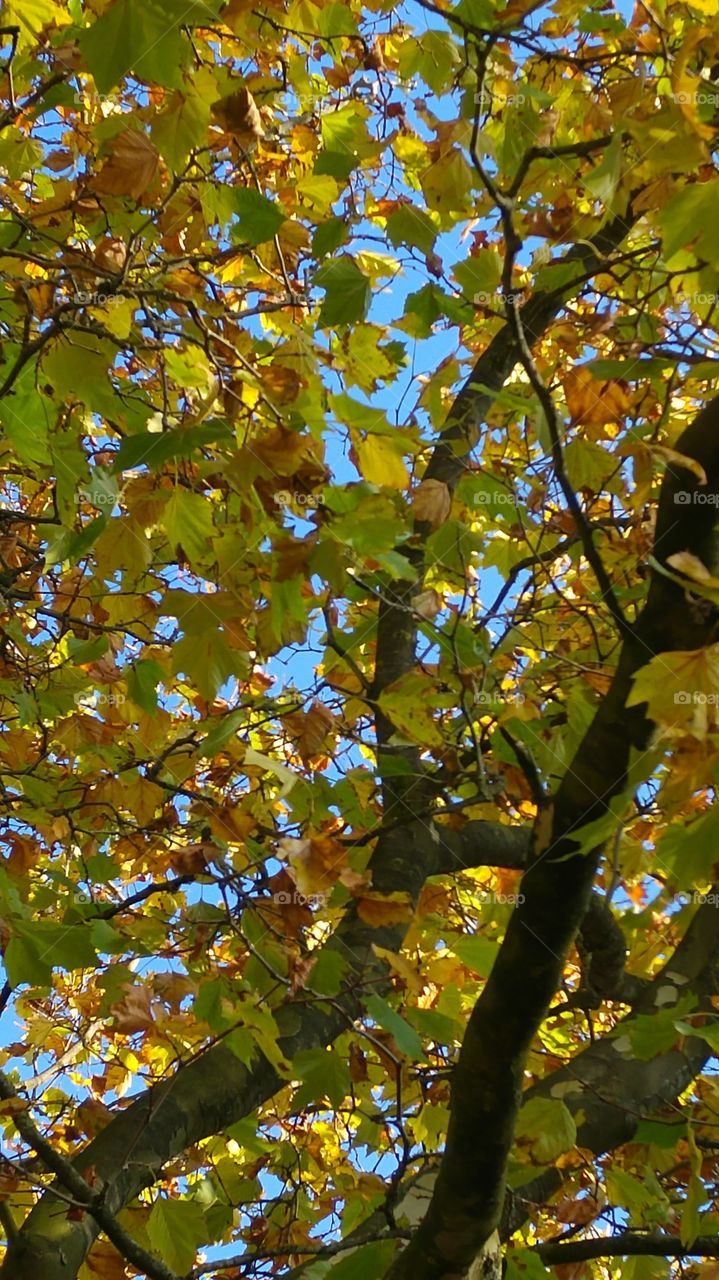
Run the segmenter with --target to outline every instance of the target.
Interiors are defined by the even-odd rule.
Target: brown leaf
[[[103,270],[117,274],[121,272],[125,264],[127,256],[127,248],[125,242],[118,237],[107,236],[99,242],[94,252],[94,263]]]
[[[302,378],[296,369],[281,365],[273,364],[262,371],[262,382],[273,401],[278,404],[288,404],[295,400],[301,391],[308,385],[306,379]]]
[[[276,428],[260,439],[253,440],[250,447],[252,454],[256,457],[276,475],[283,476],[290,476],[294,475],[302,459],[312,445],[312,438],[308,435]]]
[[[91,1272],[105,1280],[126,1280],[129,1274],[123,1258],[111,1242],[100,1240],[94,1244],[86,1259],[86,1266]]]
[[[216,101],[211,107],[211,114],[226,132],[231,133],[240,143],[248,145],[254,142],[263,135],[264,131],[260,114],[252,95],[248,90],[243,88]]]
[[[349,1067],[351,1080],[355,1083],[361,1083],[367,1081],[369,1075],[367,1065],[367,1057],[356,1042],[351,1042],[349,1050]]]
[[[436,617],[442,606],[442,599],[436,590],[430,588],[413,597],[412,604],[414,611],[422,617],[431,620]]]
[[[149,139],[143,134],[128,128],[114,139],[112,153],[93,181],[93,189],[102,194],[126,196],[137,200],[148,189],[157,174],[159,165],[159,153]]]
[[[154,1024],[154,1018],[151,1006],[152,993],[149,988],[140,986],[127,986],[123,997],[110,1007],[110,1012],[115,1019],[114,1030],[122,1034],[131,1034],[150,1029]]]
[[[208,875],[208,864],[217,854],[217,847],[211,843],[189,845],[174,852],[171,858],[171,867],[180,875]]]
[[[287,717],[285,722],[292,736],[299,754],[305,762],[321,754],[327,738],[335,724],[335,718],[326,706],[316,700],[307,713],[298,713]]]
[[[451,496],[448,486],[441,481],[430,479],[424,479],[412,495],[412,505],[414,516],[417,521],[429,523],[434,530],[442,525],[449,515],[451,507]]]

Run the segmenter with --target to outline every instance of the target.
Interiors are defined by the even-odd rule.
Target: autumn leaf
[[[242,146],[249,146],[262,136],[264,131],[260,114],[252,94],[246,88],[242,88],[214,102],[211,107],[211,114],[227,133],[231,133]]]
[[[101,194],[125,196],[138,200],[152,184],[158,172],[159,164],[159,154],[147,135],[129,129],[116,136],[113,140],[111,153],[92,182],[93,189]]]
[[[419,521],[428,523],[433,530],[440,527],[449,516],[451,508],[451,496],[447,485],[440,481],[432,479],[424,479],[413,493],[412,498],[412,506],[415,518]]]
[[[307,712],[298,712],[285,717],[285,724],[300,755],[305,763],[322,754],[327,739],[335,727],[335,718],[329,708],[319,701],[315,701]]]
[[[124,995],[109,1008],[113,1019],[114,1031],[124,1035],[130,1035],[148,1030],[154,1026],[155,1020],[152,1008],[152,993],[148,987],[138,985],[126,986]]]

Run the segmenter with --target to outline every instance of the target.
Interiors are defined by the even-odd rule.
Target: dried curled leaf
[[[216,101],[211,107],[211,114],[218,124],[228,133],[232,134],[237,141],[245,145],[253,143],[262,136],[264,131],[259,110],[251,93],[243,88]]]

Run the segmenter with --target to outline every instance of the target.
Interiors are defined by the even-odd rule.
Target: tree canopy
[[[0,951],[1,1280],[264,1280],[455,1280],[469,1276],[653,1279],[681,1270],[711,1280],[719,1257],[717,1179],[719,643],[719,401],[714,401],[719,290],[719,2],[447,0],[5,0],[0,31]]]

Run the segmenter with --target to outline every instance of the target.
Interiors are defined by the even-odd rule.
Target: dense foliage
[[[388,0],[5,0],[0,51],[0,706],[2,1028],[0,1222],[6,1243],[2,1280],[301,1276],[307,1280],[451,1280],[495,1265],[499,1241],[513,1280],[619,1272],[624,1280],[650,1280],[678,1267],[713,1276],[717,1255],[717,904],[719,704],[719,405],[691,424],[716,383],[719,3],[610,3]]]

